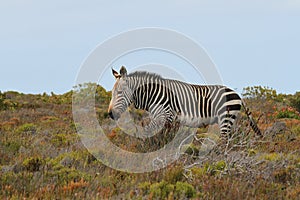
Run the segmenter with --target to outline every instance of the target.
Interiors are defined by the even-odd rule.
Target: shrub
[[[200,179],[204,177],[202,176],[209,175],[214,176],[219,174],[227,169],[227,165],[225,161],[223,160],[221,160],[216,162],[210,163],[209,162],[205,163],[203,167],[195,167],[191,168],[191,172],[193,177]]]
[[[143,182],[139,184],[138,188],[142,191],[142,195],[145,195],[149,194],[150,190],[151,183],[148,181],[147,182]]]
[[[265,154],[263,157],[263,159],[270,161],[277,161],[281,158],[280,154],[276,153],[268,153],[270,154]]]
[[[199,156],[199,152],[200,152],[198,147],[197,147],[193,144],[189,145],[190,146],[186,149],[185,153],[192,156],[196,157]]]
[[[52,137],[51,142],[54,146],[58,147],[62,147],[68,145],[74,140],[77,135],[70,135],[70,134],[68,135],[63,133],[60,133],[56,134]]]
[[[295,107],[293,108],[297,109],[298,112],[300,112],[300,92],[296,92],[294,95],[290,96],[289,100],[290,104],[290,106]]]
[[[66,184],[70,182],[71,181],[78,181],[82,180],[82,179],[86,181],[90,180],[91,176],[81,170],[74,168],[75,165],[78,169],[80,167],[79,165],[81,164],[77,157],[78,155],[75,153],[66,153],[61,155],[54,159],[47,159],[46,162],[47,171],[46,171],[45,175],[47,178],[57,180],[57,184],[61,185],[62,184]],[[64,158],[70,159],[68,160],[64,160]]]
[[[293,127],[292,127],[291,131],[296,134],[299,135],[300,135],[300,125],[298,125]]]
[[[253,156],[257,154],[257,150],[256,150],[252,148],[250,149],[248,149],[248,156]]]
[[[73,168],[63,167],[58,170],[52,171],[47,171],[45,175],[47,178],[51,178],[53,180],[57,180],[57,184],[62,185],[69,183],[71,181],[81,181],[79,180],[89,181],[91,178],[92,177],[88,174],[75,169]]]
[[[193,186],[188,183],[179,181],[174,184],[176,185],[166,182],[164,179],[163,181],[150,185],[150,196],[152,196],[157,199],[168,199],[166,198],[175,199],[182,199],[191,198],[195,197],[196,193],[196,191]],[[148,188],[149,188],[149,183],[147,182],[141,186],[139,187]]]
[[[205,174],[207,173],[207,169],[203,167],[193,167],[192,169],[191,167],[191,172],[193,177],[197,179],[202,179]]]
[[[15,141],[9,141],[6,143],[4,143],[4,146],[7,151],[15,154],[16,153],[18,152],[21,146],[21,144],[19,142]]]
[[[181,181],[183,178],[184,177],[183,174],[184,171],[182,166],[171,166],[167,171],[164,177],[165,180],[170,183],[176,183],[177,181]]]
[[[195,196],[196,194],[196,192],[193,186],[185,182],[177,182],[175,186],[175,189],[174,196],[176,199],[180,199],[191,198]]]
[[[252,87],[247,87],[243,89],[243,91],[242,95],[247,98],[253,98],[270,99],[276,99],[278,96],[276,90],[273,89],[268,87],[262,86],[250,86]]]
[[[206,172],[207,172],[211,175],[217,175],[221,172],[225,170],[227,166],[225,161],[223,160],[221,160],[215,163],[209,164],[207,163],[204,167]]]
[[[26,134],[30,133],[32,134],[36,133],[37,128],[36,127],[34,124],[30,123],[26,123],[22,125],[15,131],[18,133],[28,133]]]
[[[276,117],[279,118],[283,118],[298,119],[300,120],[300,116],[299,112],[297,112],[294,108],[290,107],[286,107],[288,108],[283,108],[283,109],[276,113]]]
[[[174,185],[172,184],[170,184],[163,180],[163,181],[156,183],[152,184],[150,187],[150,194],[154,195],[152,196],[158,199],[166,199],[171,193],[172,192],[174,191]]]
[[[85,84],[80,84],[75,86],[73,89],[74,89],[74,93],[72,93],[73,100],[74,100],[79,103],[79,102],[83,102],[88,99],[95,99],[95,102],[97,107],[101,107],[104,105],[106,107],[110,100],[111,96],[111,92],[107,92],[104,88],[100,86],[95,83],[83,83]]]
[[[273,173],[273,174],[275,181],[275,182],[284,183],[289,183],[293,182],[293,178],[295,169],[293,167],[289,166],[287,168],[275,170]]]
[[[14,109],[18,107],[18,104],[14,101],[6,97],[6,93],[2,93],[0,90],[0,110],[3,110]]]
[[[30,157],[26,159],[25,159],[22,164],[23,167],[28,171],[32,172],[39,171],[40,167],[45,164],[45,162],[42,158],[38,157]]]

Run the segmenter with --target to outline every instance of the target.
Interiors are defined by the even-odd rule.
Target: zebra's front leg
[[[159,114],[153,114],[155,115],[150,114],[150,121],[144,128],[145,133],[147,137],[149,137],[153,136],[163,129],[165,125],[166,121],[166,117],[162,114],[158,113]]]
[[[149,115],[150,121],[144,128],[145,133],[147,137],[149,137],[153,136],[163,129],[164,128],[167,121],[167,115],[168,117],[166,110],[162,107],[164,106],[159,106],[149,110]]]

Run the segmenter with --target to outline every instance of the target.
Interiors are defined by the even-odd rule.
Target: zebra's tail
[[[247,108],[244,101],[242,99],[242,105],[244,109],[249,121],[250,121],[250,125],[253,130],[258,136],[262,136],[262,134],[259,128],[258,128],[257,124],[253,118],[253,117],[250,111],[249,112],[249,108]]]

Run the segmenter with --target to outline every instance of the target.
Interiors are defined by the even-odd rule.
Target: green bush
[[[281,118],[297,119],[299,119],[300,121],[300,116],[299,112],[298,112],[294,109],[290,107],[286,108],[284,108],[277,113],[276,117],[280,119]]]
[[[57,181],[55,182],[59,185],[63,185],[68,183],[71,181],[79,181],[83,179],[83,180],[87,181],[91,180],[91,175],[88,174],[79,170],[72,168],[65,167],[61,167],[60,169],[53,171],[46,171],[45,176],[47,178],[54,180],[56,179]]]
[[[74,93],[72,93],[73,100],[76,100],[76,102],[83,102],[87,100],[88,99],[95,99],[96,106],[98,107],[107,106],[111,98],[111,92],[107,92],[104,88],[100,86],[95,83],[83,83],[85,84],[81,84],[74,86]]]
[[[169,168],[164,177],[164,181],[165,180],[170,183],[174,183],[173,184],[177,182],[177,181],[181,181],[184,177],[183,175],[184,171],[182,166],[173,166]]]
[[[5,150],[7,150],[9,152],[13,153],[17,153],[19,150],[21,146],[21,144],[19,142],[15,141],[10,141],[6,143],[4,143]],[[1,142],[0,144],[1,146]]]
[[[166,182],[164,179],[163,181],[150,185],[150,195],[153,195],[154,198],[159,199],[175,198],[176,199],[183,199],[195,197],[196,193],[196,191],[193,186],[188,183],[179,181],[174,184],[176,185]],[[147,188],[149,187],[149,183],[147,182],[140,187]]]
[[[193,144],[189,145],[190,146],[186,149],[185,153],[187,153],[189,155],[197,157],[198,156],[200,151],[199,152],[199,147],[198,147]]]
[[[222,161],[219,161],[215,163],[210,164],[206,164],[204,167],[206,172],[210,173],[210,175],[217,175],[221,172],[225,170],[227,166],[225,161],[221,160]]]
[[[174,198],[175,197],[177,199],[182,199],[195,197],[196,193],[196,191],[193,186],[188,183],[184,182],[177,182],[175,186]]]
[[[60,133],[53,135],[53,138],[52,136],[51,142],[54,146],[59,147],[64,147],[71,144],[78,136],[77,134],[71,134]]]
[[[254,98],[271,99],[276,99],[278,96],[276,90],[273,89],[268,87],[262,86],[250,86],[252,87],[247,87],[243,89],[243,91],[242,95],[247,98]]]
[[[3,94],[0,90],[0,110],[3,110],[14,109],[18,107],[18,103],[14,101],[13,100],[6,97],[6,94],[10,92],[4,93]]]
[[[139,184],[138,188],[142,191],[142,195],[145,195],[149,194],[150,190],[151,183],[148,181],[147,182],[143,182]]]
[[[290,106],[291,106],[297,110],[299,113],[300,111],[300,92],[296,92],[295,94],[290,96],[289,98]]]
[[[45,174],[46,178],[53,179],[57,180],[57,184],[61,185],[66,184],[71,181],[78,181],[82,179],[86,181],[86,180],[90,180],[91,176],[88,174],[82,171],[82,169],[78,169],[76,168],[80,168],[80,161],[85,159],[82,159],[82,155],[80,153],[73,152],[69,153],[62,154],[57,157],[53,159],[46,159],[46,164],[47,170]],[[70,160],[65,163],[63,161],[64,157]]]
[[[45,163],[44,159],[43,159],[39,157],[30,157],[28,158],[27,158],[23,161],[22,166],[28,171],[32,172],[39,171],[41,166],[45,164]]]
[[[277,153],[267,153],[269,154],[262,155],[261,158],[269,161],[278,161],[281,157],[281,155]]]
[[[197,178],[201,179],[203,176],[208,175],[213,175],[211,176],[219,175],[219,174],[227,169],[227,165],[225,161],[224,160],[220,160],[220,161],[213,163],[205,163],[203,167],[194,167],[191,169],[192,175],[196,177]]]
[[[36,133],[37,128],[36,127],[33,123],[26,123],[22,125],[16,130],[16,132],[21,134],[22,133],[28,133],[26,134],[30,133],[32,134]]]
[[[291,130],[292,132],[298,135],[300,135],[300,125],[296,125],[298,126],[294,126]]]
[[[174,185],[172,184],[170,184],[163,180],[163,181],[156,183],[152,184],[150,187],[150,194],[154,195],[152,196],[159,199],[166,199],[171,193],[172,192],[174,191]]]

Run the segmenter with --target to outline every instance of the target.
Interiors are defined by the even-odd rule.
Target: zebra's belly
[[[215,117],[202,118],[196,117],[192,118],[187,116],[181,116],[183,115],[179,116],[178,117],[178,118],[181,124],[186,126],[198,128],[199,127],[204,127],[208,125],[213,124],[217,122],[217,118]]]

